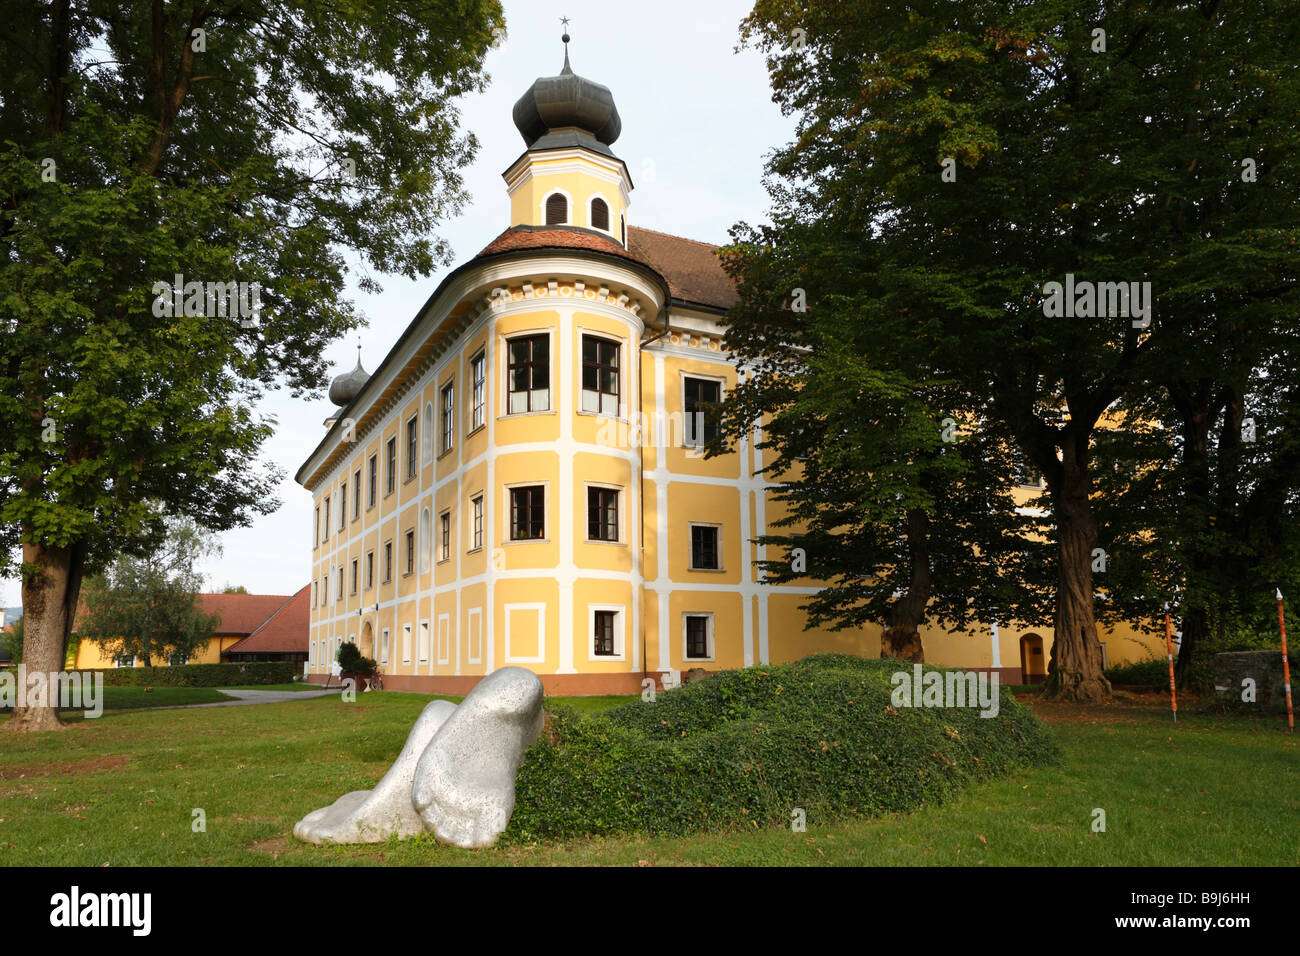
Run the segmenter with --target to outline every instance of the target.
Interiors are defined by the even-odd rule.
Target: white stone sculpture
[[[309,813],[294,828],[295,837],[311,843],[371,843],[410,836],[429,829],[439,842],[470,848],[490,846],[504,832],[513,811],[515,775],[526,751],[541,736],[543,687],[535,674],[521,667],[505,667],[493,672],[477,684],[458,706],[446,701],[433,701],[422,711],[396,761],[374,790],[347,793],[330,806]]]

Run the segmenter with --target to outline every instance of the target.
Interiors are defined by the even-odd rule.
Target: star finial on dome
[[[570,21],[566,16],[560,18],[564,31],[562,37],[562,41],[565,47],[565,57],[564,66],[560,75],[571,73],[568,52],[568,45],[570,41],[570,36],[567,28]]]

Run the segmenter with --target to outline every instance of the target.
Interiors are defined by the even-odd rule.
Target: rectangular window
[[[402,642],[402,663],[407,664],[411,662],[411,643],[412,625],[408,623],[403,625]]]
[[[358,468],[354,473],[354,480],[353,485],[354,489],[353,498],[353,520],[359,519],[361,510],[361,470]]]
[[[448,560],[450,551],[449,545],[450,531],[450,511],[442,513],[439,517],[439,560],[444,561]]]
[[[543,538],[545,533],[544,510],[544,494],[545,490],[543,486],[531,486],[511,489],[511,540],[530,540]]]
[[[690,377],[684,379],[684,443],[688,446],[700,446],[716,440],[719,432],[719,415],[718,408],[722,399],[720,382]]]
[[[342,566],[338,566],[337,571],[336,602],[341,601],[344,595],[344,570]]]
[[[312,608],[316,607],[318,602],[318,581],[313,580],[311,587]]]
[[[417,462],[418,434],[418,416],[412,416],[406,424],[407,446],[406,479],[412,479],[416,476]]]
[[[374,551],[367,551],[365,558],[365,578],[364,589],[369,590],[373,587],[374,579]]]
[[[710,618],[706,615],[686,615],[686,659],[706,659],[710,657],[709,650],[709,633]]]
[[[320,538],[320,527],[321,509],[318,504],[315,509],[315,522],[313,536],[313,548],[315,549],[319,546]]]
[[[582,382],[581,407],[583,411],[594,412],[609,417],[618,416],[619,394],[619,343],[588,335],[583,335],[582,340]]]
[[[448,383],[441,391],[440,407],[441,411],[441,452],[445,453],[452,449],[454,442],[454,383]]]
[[[713,526],[701,525],[691,525],[691,570],[719,570],[719,566],[718,528]]]
[[[525,412],[549,410],[549,335],[542,334],[509,339],[508,344],[508,413],[512,414]]]
[[[486,357],[484,352],[479,352],[471,361],[473,389],[472,398],[472,414],[471,431],[485,425],[486,376]]]
[[[331,496],[326,496],[324,500],[324,528],[322,541],[328,541],[330,526],[330,512]]]
[[[618,612],[606,610],[596,610],[594,614],[594,655],[601,656],[613,656],[615,652],[615,623]]]
[[[381,638],[380,663],[384,665],[388,663],[389,656],[390,630],[387,628],[382,629]]]
[[[368,488],[367,509],[375,507],[377,497],[377,474],[378,470],[377,459],[377,455],[370,455],[368,462]]]
[[[358,559],[352,559],[350,570],[350,594],[356,594],[358,589],[358,585],[359,563]]]
[[[588,538],[592,540],[617,542],[619,538],[618,502],[619,494],[617,490],[593,487],[588,489]]]
[[[344,481],[341,485],[339,516],[339,530],[342,531],[346,528],[347,518],[348,484]]]
[[[384,547],[383,581],[386,583],[392,580],[393,566],[393,548],[391,539],[385,542]]]
[[[481,495],[472,499],[472,549],[476,550],[482,548],[484,527],[483,499]]]
[[[388,440],[386,448],[386,494],[390,494],[394,492],[396,485],[397,457],[397,439],[394,437]]]
[[[321,601],[322,607],[328,603],[328,575],[323,575],[321,581]]]
[[[412,574],[414,570],[415,554],[415,534],[414,530],[408,530],[405,534],[405,574],[408,575]]]

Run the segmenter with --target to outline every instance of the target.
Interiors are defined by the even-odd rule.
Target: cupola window
[[[609,208],[606,202],[600,198],[594,198],[591,202],[591,226],[596,229],[607,231],[609,230]]]
[[[546,210],[546,225],[562,225],[568,222],[568,200],[562,193],[553,193],[547,198],[545,206]]]

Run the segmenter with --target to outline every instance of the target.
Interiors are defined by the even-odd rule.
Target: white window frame
[[[381,632],[380,665],[387,665],[389,660],[390,642],[390,628],[384,627]]]
[[[559,395],[558,356],[556,349],[556,330],[551,327],[529,329],[521,329],[500,335],[499,362],[499,391],[501,414],[499,419],[553,414],[557,413],[557,399]],[[510,411],[509,396],[509,350],[510,342],[519,338],[535,337],[545,334],[548,338],[548,360],[549,364],[547,408],[515,412]]]
[[[469,539],[471,546],[466,553],[474,553],[483,549],[486,535],[485,494],[480,491],[471,496],[469,514]],[[474,524],[478,521],[477,538]]]
[[[613,204],[604,194],[598,192],[589,196],[586,203],[586,215],[587,227],[594,231],[602,233],[613,238],[614,214]],[[593,204],[596,199],[602,200],[606,205],[608,227],[603,229],[594,225],[592,211]]]
[[[430,654],[430,638],[429,623],[427,619],[421,619],[419,622],[419,630],[416,645],[417,664],[425,664],[429,662]]]
[[[715,624],[714,612],[708,611],[683,611],[681,618],[681,660],[685,662],[716,661]],[[698,657],[691,657],[687,656],[688,642],[687,621],[688,617],[704,617],[708,619],[707,630],[707,645],[708,655],[702,658]]]
[[[452,536],[451,509],[447,508],[438,514],[438,522],[436,534],[436,547],[438,551],[437,563],[440,564],[449,561],[452,551]],[[446,528],[446,542],[444,547],[443,535],[444,523]]]
[[[583,532],[583,541],[588,544],[599,545],[619,545],[626,546],[627,542],[626,531],[626,508],[625,504],[627,499],[624,486],[615,484],[591,481],[583,481],[582,512],[581,517]],[[615,491],[617,495],[618,519],[617,539],[612,541],[590,537],[589,518],[589,492],[592,488]]]
[[[456,421],[455,382],[453,377],[441,386],[438,392],[439,401],[438,405],[439,457],[453,451],[455,447],[455,427]]]
[[[589,604],[587,616],[587,657],[589,662],[626,661],[626,648],[625,633],[626,609],[625,605],[600,604]],[[614,635],[614,645],[615,653],[611,655],[597,655],[594,650],[595,630],[595,618],[598,611],[615,612]]]
[[[627,400],[630,390],[631,373],[625,358],[631,351],[627,347],[628,341],[624,336],[586,327],[581,326],[577,328],[579,346],[575,362],[575,410],[577,414],[608,419],[627,420]],[[588,410],[584,408],[583,399],[585,391],[582,381],[583,359],[582,355],[583,341],[586,336],[609,343],[618,344],[618,388],[617,405],[612,415],[600,410]],[[596,391],[598,407],[603,393]]]
[[[486,425],[487,381],[487,351],[485,346],[470,359],[471,401],[470,414],[471,416],[469,434]],[[482,377],[477,376],[481,369]]]
[[[402,664],[410,664],[412,655],[412,623],[407,623],[402,625]]]
[[[716,522],[689,521],[688,526],[688,570],[692,572],[709,573],[725,573],[725,556],[723,534],[724,523]],[[694,558],[693,537],[693,531],[694,527],[712,528],[716,530],[716,553],[719,567],[713,568],[696,567],[693,563]]]
[[[553,526],[552,499],[549,480],[530,480],[510,483],[503,486],[503,512],[504,518],[502,532],[504,537],[500,544],[508,546],[546,543],[550,541],[549,533]],[[511,494],[514,489],[541,486],[544,490],[543,500],[544,518],[544,532],[542,538],[514,539],[510,536],[513,530],[513,516],[511,500]]]
[[[573,216],[574,204],[571,194],[565,190],[558,188],[552,188],[541,198],[538,223],[543,227],[550,225],[573,225]],[[547,202],[554,194],[561,194],[566,200],[566,216],[564,223],[549,224],[547,220]]]
[[[687,378],[719,383],[719,404],[725,401],[727,390],[727,379],[723,376],[712,375],[682,370],[679,374],[679,406],[682,425],[681,440],[681,448],[703,448],[702,436],[694,436],[697,441],[688,441],[688,417],[686,409],[685,388]]]

